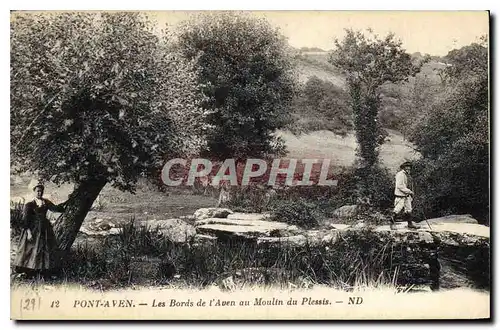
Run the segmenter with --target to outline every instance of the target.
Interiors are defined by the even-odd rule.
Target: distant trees
[[[293,109],[296,114],[304,121],[301,128],[303,131],[323,129],[327,129],[339,134],[345,134],[352,126],[351,116],[352,112],[348,104],[348,94],[341,88],[328,81],[322,80],[315,76],[311,76],[302,87],[297,95]]]
[[[284,153],[285,147],[283,141],[273,136],[275,130],[285,126],[289,119],[289,109],[296,89],[292,58],[285,38],[265,20],[253,18],[249,15],[230,13],[211,13],[196,16],[182,25],[178,33],[179,49],[186,58],[195,61],[199,67],[198,81],[206,98],[203,107],[210,112],[208,121],[214,128],[209,135],[207,155],[214,158],[242,158],[280,154]]]
[[[442,97],[431,103],[423,114],[416,119],[411,130],[410,138],[422,155],[417,172],[417,183],[420,188],[421,202],[429,214],[440,214],[453,212],[470,213],[485,222],[489,222],[489,147],[490,143],[489,124],[489,96],[488,51],[486,40],[449,52],[445,59],[450,65],[443,70],[446,81],[445,92]]]
[[[196,153],[204,147],[204,133],[207,128],[201,103],[203,97],[198,88],[197,76],[194,65],[171,51],[166,35],[159,37],[152,32],[153,24],[136,13],[62,13],[58,14],[14,14],[11,24],[11,109],[11,151],[12,167],[22,172],[36,172],[42,180],[58,183],[70,182],[75,184],[75,190],[70,196],[65,211],[56,223],[55,229],[60,248],[65,251],[70,248],[88,211],[104,186],[108,183],[121,190],[133,192],[138,176],[153,175],[157,178],[166,158]]]
[[[378,148],[384,139],[380,126],[377,122],[377,118],[380,107],[380,87],[387,82],[396,83],[404,81],[419,72],[421,65],[413,63],[410,55],[402,47],[402,43],[391,34],[382,39],[372,33],[366,35],[358,31],[346,30],[346,35],[342,41],[335,40],[335,48],[330,57],[330,63],[341,69],[347,77],[347,84],[354,117],[354,126],[359,147],[358,154],[360,158],[360,164],[362,168],[370,168],[378,163]]]
[[[348,96],[346,92],[329,81],[325,81],[313,76],[305,84],[303,93],[306,100],[306,106],[316,109],[329,120],[334,121],[338,121],[339,126],[349,127],[350,115],[350,110],[348,107]]]
[[[302,47],[301,46],[300,51],[305,52],[326,52],[326,51],[320,48],[316,47]]]

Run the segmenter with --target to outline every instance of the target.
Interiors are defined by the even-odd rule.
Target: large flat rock
[[[323,230],[319,231],[313,230],[315,231],[305,231],[304,233],[297,235],[285,237],[261,237],[256,240],[258,245],[278,247],[302,247],[307,245],[310,246],[318,246],[330,244],[334,244],[338,237],[338,230]]]
[[[236,213],[229,214],[226,219],[235,220],[253,220],[251,221],[260,220],[264,220],[268,219],[270,215],[265,213],[246,213],[234,212]]]
[[[257,244],[266,246],[287,247],[299,247],[307,245],[308,239],[303,235],[294,235],[296,236],[282,237],[261,237],[257,239]]]
[[[436,224],[431,224],[431,229],[426,228],[427,231],[432,232],[450,232],[467,235],[477,236],[486,238],[490,238],[490,227],[483,225],[468,223],[440,223]],[[419,224],[424,228],[426,226],[422,226],[422,223]]]
[[[297,234],[301,231],[295,226],[278,222],[264,221],[259,220],[253,221],[247,220],[215,219],[205,219],[203,223],[198,223],[196,229],[197,233],[202,234],[215,236],[221,238],[246,238],[271,237],[292,236]]]
[[[277,229],[286,229],[290,227],[288,224],[280,222],[275,222],[260,220],[248,220],[217,218],[208,218],[210,219],[197,220],[196,223],[197,226],[211,224],[231,225],[238,226],[244,226],[263,227]]]
[[[452,215],[436,218],[428,219],[427,222],[431,224],[431,227],[433,224],[454,223],[461,223],[474,224],[478,224],[478,221],[468,214],[464,214],[460,215]]]
[[[448,223],[444,222],[432,223],[427,223],[423,221],[415,225],[419,228],[417,229],[409,229],[406,223],[396,223],[396,230],[391,230],[390,225],[382,225],[373,228],[373,231],[380,232],[385,232],[383,231],[398,233],[398,234],[408,232],[427,232],[436,234],[443,233],[454,233],[485,238],[490,238],[490,228],[486,226],[472,223],[460,222],[453,223],[453,222]],[[358,224],[357,227],[342,227],[342,225],[335,225],[336,229],[343,230],[363,229],[367,226]]]
[[[350,227],[350,225],[346,224],[329,224],[329,228],[330,227],[334,229],[340,230],[344,230]]]

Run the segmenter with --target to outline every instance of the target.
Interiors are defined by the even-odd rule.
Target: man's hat
[[[400,165],[401,170],[402,169],[408,166],[408,167],[412,167],[412,163],[408,161],[406,161]]]

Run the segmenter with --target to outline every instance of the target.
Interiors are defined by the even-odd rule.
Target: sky
[[[274,26],[280,29],[281,33],[287,37],[290,45],[297,48],[306,47],[315,47],[330,51],[333,47],[335,38],[341,39],[345,34],[345,29],[364,30],[370,28],[381,37],[392,32],[403,42],[403,47],[410,53],[418,52],[425,54],[441,56],[446,55],[449,51],[475,42],[483,35],[489,35],[489,13],[485,11],[296,11],[276,11],[253,11],[248,13],[254,16],[267,19]],[[156,21],[160,29],[167,23],[173,28],[182,21],[187,20],[191,15],[200,14],[196,11],[144,11],[148,16]]]
[[[383,36],[392,31],[400,39],[407,51],[411,53],[418,52],[441,56],[447,54],[450,50],[464,46],[476,41],[482,35],[488,35],[489,27],[489,16],[487,11],[355,11],[253,11],[252,15],[265,18],[273,25],[279,28],[288,39],[290,44],[295,47],[316,47],[326,50],[332,49],[335,37],[341,39],[345,33],[345,29],[365,30],[371,28],[376,33]],[[148,14],[162,26],[166,23],[174,26],[195,12],[181,12],[165,11],[161,12],[152,12]]]

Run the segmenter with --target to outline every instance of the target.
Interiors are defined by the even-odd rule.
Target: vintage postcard
[[[367,320],[490,319],[490,148],[489,11],[12,11],[10,19],[10,162],[11,320]]]

